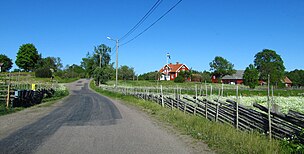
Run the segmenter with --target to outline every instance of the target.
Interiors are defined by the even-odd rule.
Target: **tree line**
[[[81,64],[79,65],[74,64],[63,67],[60,57],[47,57],[43,58],[41,54],[39,54],[37,49],[33,44],[29,43],[21,45],[17,53],[15,63],[20,69],[14,69],[13,72],[23,71],[26,72],[35,72],[37,77],[47,77],[58,76],[62,78],[77,78],[92,77],[99,83],[105,83],[109,80],[115,79],[115,72],[114,63],[110,63],[111,59],[110,52],[111,54],[111,48],[103,44],[94,47],[92,52],[88,52],[85,58],[82,58]],[[246,67],[243,77],[245,86],[246,85],[254,89],[259,83],[259,81],[267,81],[269,75],[270,84],[279,86],[282,82],[283,78],[286,76],[292,81],[294,86],[304,86],[304,70],[298,69],[289,72],[285,71],[285,68],[283,60],[280,55],[273,50],[265,49],[256,54],[254,57],[253,63]],[[178,82],[184,82],[190,77],[192,81],[203,82],[211,82],[211,77],[214,76],[220,81],[226,75],[231,75],[235,73],[234,65],[226,59],[220,56],[217,56],[209,63],[210,71],[200,72],[192,69],[186,72],[181,72],[175,81]],[[118,80],[134,80],[135,78],[139,80],[158,80],[162,74],[158,71],[154,71],[145,73],[138,76],[136,75],[133,67],[123,65],[118,68]],[[1,72],[9,72],[13,64],[12,59],[3,54],[0,54]]]
[[[285,71],[285,68],[283,60],[280,55],[273,50],[265,49],[255,54],[253,63],[246,67],[243,76],[244,81],[244,85],[251,87],[249,88],[254,88],[262,81],[267,82],[269,75],[270,84],[278,86],[283,86],[282,80],[287,76],[292,81],[294,86],[304,86],[304,70],[299,70],[297,69],[290,72]],[[236,71],[233,64],[226,59],[220,56],[216,56],[209,64],[210,68],[210,71],[206,71],[200,72],[195,70],[189,69],[191,70],[185,72],[179,73],[179,77],[175,78],[175,82],[185,82],[190,75],[191,81],[204,82],[211,82],[211,78],[214,76],[220,83],[224,76],[229,75],[236,73]],[[161,74],[158,70],[153,72],[149,72],[138,76],[140,80],[158,80]]]

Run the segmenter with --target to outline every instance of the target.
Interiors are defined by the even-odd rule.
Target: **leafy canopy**
[[[246,69],[244,72],[243,77],[244,81],[244,85],[246,85],[253,89],[258,85],[259,74],[257,69],[255,68],[253,64],[250,64]]]
[[[87,76],[93,76],[94,74],[96,67],[107,67],[109,64],[111,59],[110,56],[111,48],[103,44],[99,45],[94,47],[94,51],[91,55],[88,51],[86,58],[82,58],[81,66],[85,69]]]
[[[120,67],[118,70],[119,78],[124,80],[133,79],[134,75],[135,77],[135,72],[133,67],[129,67],[125,65],[121,66]]]
[[[262,80],[267,81],[268,75],[270,75],[270,83],[273,84],[277,84],[283,79],[285,68],[284,63],[280,55],[278,55],[275,51],[267,49],[262,50],[264,51],[259,52],[255,55],[254,64],[260,74],[260,77],[258,77]]]
[[[8,58],[6,55],[2,54],[0,54],[0,63],[2,63],[1,70],[1,72],[7,72],[11,69],[13,64],[12,59]]]
[[[210,67],[210,70],[213,71],[213,76],[214,74],[217,78],[221,78],[226,75],[231,75],[235,73],[237,71],[233,69],[234,65],[224,58],[219,56],[216,56],[213,61],[209,63]]]
[[[25,70],[26,71],[32,71],[34,70],[36,65],[38,61],[41,57],[38,53],[37,49],[36,48],[33,44],[24,44],[22,45],[21,45],[17,54],[16,60],[15,62],[18,67]]]

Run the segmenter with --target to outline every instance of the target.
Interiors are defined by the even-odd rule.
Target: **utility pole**
[[[100,53],[99,56],[100,60],[100,64],[99,66],[101,69],[101,63],[102,57],[102,53]]]
[[[115,87],[117,90],[118,78],[118,55],[119,41],[120,40],[116,39],[116,78]]]
[[[115,85],[115,89],[117,89],[118,81],[118,55],[119,41],[118,39],[114,40],[112,38],[108,37],[106,38],[108,39],[116,42],[116,78]]]

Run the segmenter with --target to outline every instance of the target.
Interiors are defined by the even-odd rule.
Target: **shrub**
[[[45,78],[51,78],[52,77],[52,73],[50,69],[48,68],[39,68],[35,71],[35,75],[36,77]]]
[[[185,80],[183,76],[180,75],[178,76],[174,79],[174,82],[179,83],[183,83]]]

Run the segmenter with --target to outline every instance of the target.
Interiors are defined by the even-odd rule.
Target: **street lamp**
[[[116,42],[116,75],[115,88],[116,90],[117,86],[118,82],[117,83],[118,79],[118,55],[119,41],[118,39],[114,40],[112,38],[108,37],[106,38],[108,39]]]

